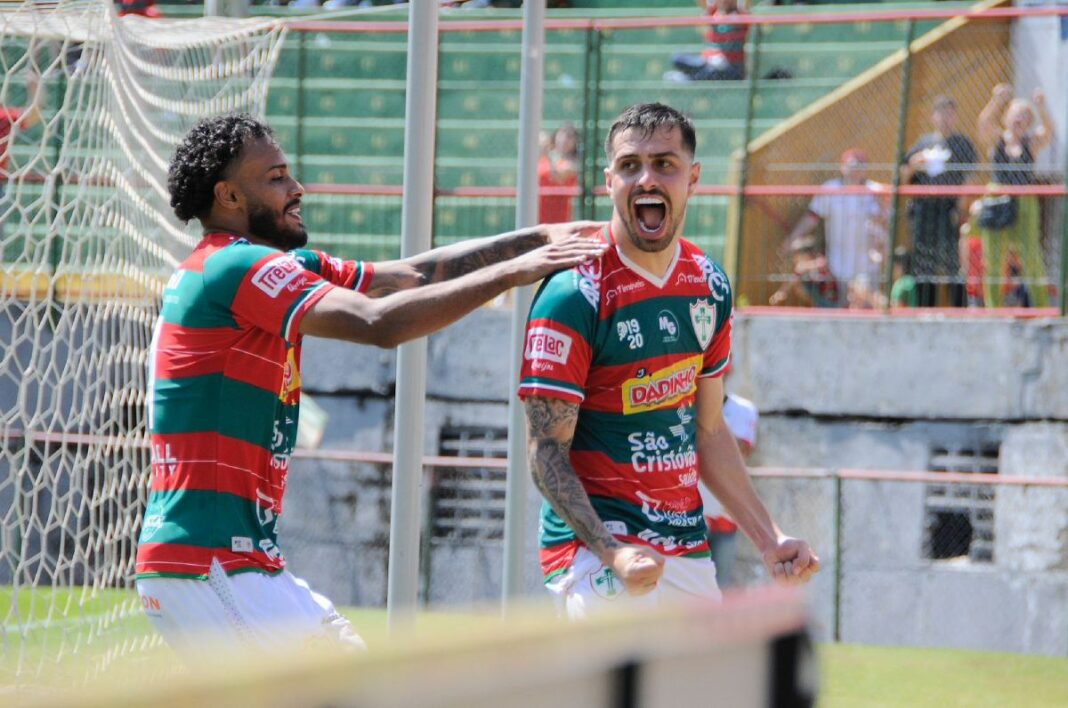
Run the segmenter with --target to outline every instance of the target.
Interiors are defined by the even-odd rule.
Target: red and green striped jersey
[[[545,281],[536,295],[529,315],[519,395],[562,399],[581,405],[569,457],[594,507],[610,532],[624,542],[649,545],[667,556],[708,556],[706,529],[698,486],[695,409],[698,378],[721,376],[729,362],[732,301],[729,283],[722,269],[688,241],[678,239],[673,263],[660,280],[628,260],[617,247],[608,249],[599,261],[558,273]],[[543,503],[540,529],[541,565],[547,580],[569,568],[580,545],[574,533],[547,503]]]
[[[295,443],[300,399],[300,321],[313,304],[335,286],[365,291],[374,273],[370,264],[339,260],[319,251],[297,250],[286,253],[228,234],[208,234],[168,281],[151,348],[149,420],[152,449],[152,483],[137,553],[136,568],[138,578],[162,576],[206,578],[214,557],[229,574],[245,571],[278,572],[286,565],[275,536],[291,455]]]

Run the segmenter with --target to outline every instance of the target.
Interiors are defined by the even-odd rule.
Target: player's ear
[[[235,184],[228,180],[223,179],[216,182],[213,191],[216,204],[225,209],[234,209],[238,207],[240,203],[240,198]]]
[[[697,162],[693,162],[690,169],[688,188],[688,195],[692,196],[699,182],[701,169],[701,163]]]

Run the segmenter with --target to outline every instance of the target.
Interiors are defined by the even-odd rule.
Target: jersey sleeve
[[[579,403],[584,400],[586,383],[592,357],[591,343],[597,317],[596,294],[584,289],[581,275],[574,269],[558,273],[545,281],[535,297],[528,317],[518,395],[523,399],[533,395]]]
[[[715,329],[711,341],[704,352],[703,367],[699,377],[718,377],[723,375],[730,361],[731,343],[731,334],[733,319],[733,296],[728,277],[718,264],[711,263],[711,267],[706,272],[710,288],[711,300],[715,307]]]
[[[318,275],[331,284],[363,293],[367,291],[373,278],[374,270],[372,263],[360,261],[346,261],[330,255],[322,251],[306,249],[297,249],[290,252],[304,268]]]
[[[205,291],[209,299],[217,305],[228,309],[238,323],[246,323],[282,337],[288,342],[297,343],[300,321],[313,304],[334,287],[316,273],[305,268],[293,253],[285,253],[263,246],[245,244],[230,246],[209,257],[204,266]]]

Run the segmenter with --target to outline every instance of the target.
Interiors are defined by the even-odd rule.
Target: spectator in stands
[[[938,283],[950,277],[949,304],[957,308],[966,303],[963,284],[957,279],[960,271],[958,236],[961,215],[966,213],[964,197],[950,196],[914,197],[909,200],[907,210],[909,226],[913,242],[912,264],[915,271],[918,306],[931,307],[937,304]],[[978,158],[975,147],[969,139],[957,131],[957,107],[954,98],[942,95],[934,99],[931,119],[934,130],[922,136],[907,153],[901,169],[901,183],[917,185],[958,186],[968,182]]]
[[[911,255],[905,247],[898,247],[894,250],[893,263],[893,282],[890,297],[890,306],[895,308],[910,307],[917,307],[919,303],[917,283],[912,273],[912,262]]]
[[[162,17],[162,13],[156,5],[156,0],[115,0],[118,16],[122,17],[128,15],[136,15],[154,19]]]
[[[1049,305],[1048,283],[1040,243],[1040,211],[1037,197],[1028,195],[1010,199],[1009,219],[985,219],[981,212],[976,219],[988,271],[993,276],[984,286],[984,300],[987,307],[997,307],[1003,305],[1003,298],[1017,287],[1012,281],[1016,281],[1029,291],[1028,297],[1013,296],[1018,301],[1025,301],[1038,308]],[[1013,97],[1013,89],[1007,84],[999,84],[993,90],[991,98],[980,114],[978,124],[979,136],[992,164],[994,192],[997,185],[1032,185],[1036,183],[1034,164],[1036,156],[1052,142],[1054,135],[1054,124],[1047,110],[1044,92],[1040,88],[1035,90],[1031,101]]]
[[[775,292],[768,301],[772,305],[795,305],[824,308],[840,306],[839,284],[828,267],[826,257],[818,251],[815,237],[806,236],[791,243],[790,250],[793,266],[792,277]]]
[[[984,303],[983,292],[986,271],[981,238],[972,229],[969,220],[961,224],[959,241],[960,251],[960,260],[965,280],[965,284],[968,307],[982,307]],[[973,203],[972,211],[977,212],[980,204],[978,201]]]
[[[26,101],[24,106],[18,107],[0,105],[0,213],[6,212],[5,196],[7,183],[10,177],[9,166],[10,157],[18,132],[27,130],[38,124],[41,119],[40,105],[42,98],[38,75],[32,71],[27,78],[25,87],[26,93]],[[0,220],[0,236],[3,236],[3,222]]]
[[[678,81],[701,80],[740,80],[745,78],[745,42],[749,28],[748,24],[731,24],[727,22],[728,16],[747,13],[745,8],[739,5],[738,0],[698,0],[698,4],[705,6],[707,14],[718,19],[723,18],[725,22],[709,25],[706,35],[707,48],[700,54],[685,53],[675,54],[672,60],[676,70],[665,73],[665,79]]]
[[[707,525],[711,557],[716,567],[716,580],[721,589],[734,585],[733,570],[736,557],[737,525],[727,514],[715,496],[701,483],[700,490]],[[758,409],[752,401],[732,393],[725,393],[722,412],[725,423],[734,437],[743,459],[748,462],[755,448],[759,418]],[[725,383],[733,369],[732,362],[725,371]]]
[[[571,123],[566,123],[557,128],[549,139],[543,141],[538,166],[539,187],[564,188],[576,188],[578,184],[579,154],[579,138],[577,130]],[[573,196],[568,194],[544,194],[539,196],[539,223],[558,223],[571,221]]]
[[[878,183],[867,179],[867,157],[863,151],[852,147],[841,155],[841,177],[827,181],[822,186],[833,190],[848,187],[867,187],[866,191],[856,194],[818,194],[811,201],[808,209],[795,226],[788,239],[788,243],[794,243],[812,233],[817,225],[822,223],[824,230],[825,253],[830,271],[840,283],[839,294],[846,295],[850,283],[859,278],[864,279],[866,288],[878,288],[887,240],[885,206],[875,193],[884,187]]]

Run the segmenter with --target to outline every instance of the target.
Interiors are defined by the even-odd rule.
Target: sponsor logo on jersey
[[[304,270],[295,258],[291,256],[280,256],[265,263],[252,277],[252,284],[272,298],[276,298],[284,289],[296,279],[301,276]]]
[[[674,314],[669,310],[661,310],[658,314],[658,326],[664,343],[672,343],[677,341],[680,329],[678,321]]]
[[[730,292],[729,282],[726,276],[720,269],[716,267],[713,261],[705,256],[701,255],[696,255],[695,261],[701,269],[706,279],[711,290],[712,298],[721,303]]]
[[[644,377],[628,379],[623,383],[622,390],[623,415],[629,415],[657,409],[671,405],[685,398],[693,392],[702,359],[701,355],[697,355],[682,360],[669,367],[654,372]]]
[[[683,512],[664,508],[665,503],[638,490],[637,495],[642,502],[642,512],[651,522],[665,524],[670,526],[687,528],[698,526],[703,520],[702,514],[690,515]]]
[[[679,478],[678,476],[680,486],[685,487],[697,486],[698,482],[698,472],[694,471],[679,474]]]
[[[231,551],[237,553],[250,553],[254,551],[254,547],[252,539],[249,537],[234,536],[231,540]]]
[[[528,332],[527,341],[524,357],[528,360],[546,360],[566,365],[573,341],[571,336],[546,327],[532,327]]]
[[[606,302],[610,302],[614,298],[623,294],[639,290],[645,287],[645,281],[634,281],[627,283],[623,283],[616,287],[606,290],[605,295]]]
[[[625,522],[618,520],[605,520],[603,523],[606,530],[613,535],[627,535],[627,527]]]
[[[287,405],[292,405],[299,402],[299,394],[301,386],[301,379],[299,365],[296,356],[296,348],[290,347],[287,352],[286,361],[283,370],[283,374],[281,388],[279,394],[279,398],[281,402]]]
[[[173,454],[170,443],[165,443],[162,445],[158,443],[153,445],[152,465],[155,473],[165,476],[176,473],[180,461]]]
[[[260,504],[256,505],[257,516],[261,526],[265,527],[274,522],[276,517],[275,510],[276,503],[274,499],[257,488],[256,495],[259,501],[265,503],[266,507]]]
[[[145,515],[142,531],[146,538],[152,535],[162,527],[163,523],[163,515],[158,513]]]
[[[581,265],[576,268],[579,280],[578,287],[583,296],[595,310],[598,310],[600,297],[600,282],[602,273],[600,260],[596,260]]]
[[[703,299],[699,299],[690,304],[690,318],[701,349],[705,349],[710,343],[715,332],[716,312],[716,306]]]

